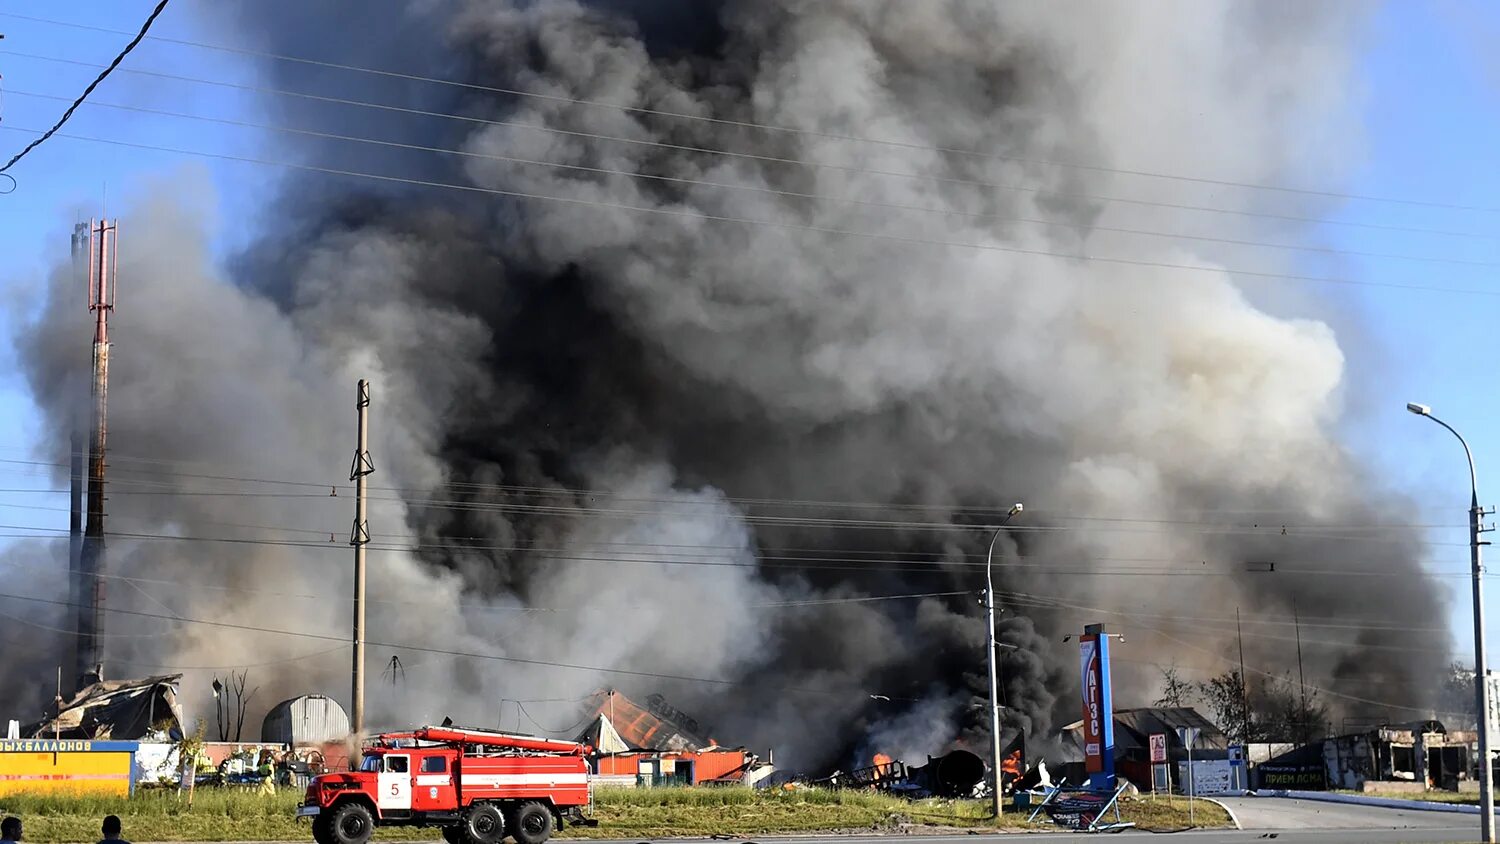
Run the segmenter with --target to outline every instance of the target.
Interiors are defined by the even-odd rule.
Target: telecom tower
[[[105,570],[105,502],[109,349],[108,320],[115,304],[118,223],[100,220],[90,222],[87,239],[88,306],[95,319],[93,350],[92,410],[87,471],[87,514],[76,580],[77,644],[75,672],[80,688],[102,677],[104,657],[102,642],[105,595],[103,575]],[[81,233],[75,231],[75,255]]]

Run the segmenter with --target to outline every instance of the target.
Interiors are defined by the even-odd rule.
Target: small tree
[[[197,763],[204,746],[205,724],[200,720],[194,732],[190,736],[185,732],[175,747],[178,757],[179,768],[182,772],[178,792],[180,796],[185,782],[188,793],[188,807],[191,811],[197,775]]]
[[[1439,718],[1451,729],[1467,730],[1477,728],[1475,687],[1474,682],[1474,672],[1455,662],[1450,664],[1439,689]]]
[[[1250,696],[1240,671],[1232,670],[1197,685],[1198,694],[1212,712],[1217,724],[1232,743],[1246,743],[1263,737],[1259,718],[1249,705]]]
[[[1326,734],[1328,730],[1328,713],[1326,704],[1322,703],[1317,690],[1304,691],[1288,674],[1265,682],[1260,692],[1262,718],[1268,738],[1305,744]]]
[[[220,742],[229,741],[229,734],[232,726],[235,741],[240,743],[248,704],[258,691],[258,686],[246,694],[248,671],[237,673],[231,672],[228,687],[215,675],[212,685],[216,709],[216,720]]]
[[[1178,708],[1187,706],[1194,692],[1193,685],[1181,679],[1175,662],[1170,666],[1161,668],[1162,679],[1160,696],[1154,701],[1153,706]]]

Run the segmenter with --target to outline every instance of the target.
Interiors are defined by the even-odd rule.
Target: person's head
[[[22,841],[22,824],[19,818],[12,816],[7,816],[0,823],[0,839],[8,841]]]
[[[102,833],[107,838],[114,838],[119,836],[122,830],[121,823],[118,816],[110,815],[104,818],[102,825]]]

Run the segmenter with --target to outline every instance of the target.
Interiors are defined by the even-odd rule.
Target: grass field
[[[653,838],[712,834],[741,835],[846,830],[899,832],[912,826],[995,828],[986,804],[978,801],[911,801],[867,792],[814,790],[766,791],[732,788],[605,789],[597,790],[594,814],[601,824],[596,828],[569,828],[563,835],[569,838]],[[49,844],[97,840],[101,817],[112,813],[122,818],[126,838],[136,842],[201,841],[311,841],[309,825],[295,822],[292,814],[301,794],[284,790],[269,798],[246,792],[203,789],[196,793],[192,810],[173,792],[143,792],[130,799],[46,796],[0,798],[0,813],[22,816],[28,841]],[[1186,800],[1144,797],[1124,804],[1124,817],[1152,830],[1178,829],[1189,825]],[[1197,826],[1228,826],[1228,816],[1214,804],[1199,800],[1196,806]],[[439,840],[436,831],[379,829],[376,841]],[[1009,813],[1000,826],[1018,830],[1026,828],[1024,814]]]

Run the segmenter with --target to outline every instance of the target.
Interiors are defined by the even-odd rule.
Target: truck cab
[[[394,750],[366,755],[361,770],[375,774],[377,786],[375,804],[383,816],[397,816],[403,813],[440,813],[458,805],[456,779],[458,751],[448,748],[414,748],[410,750]]]

